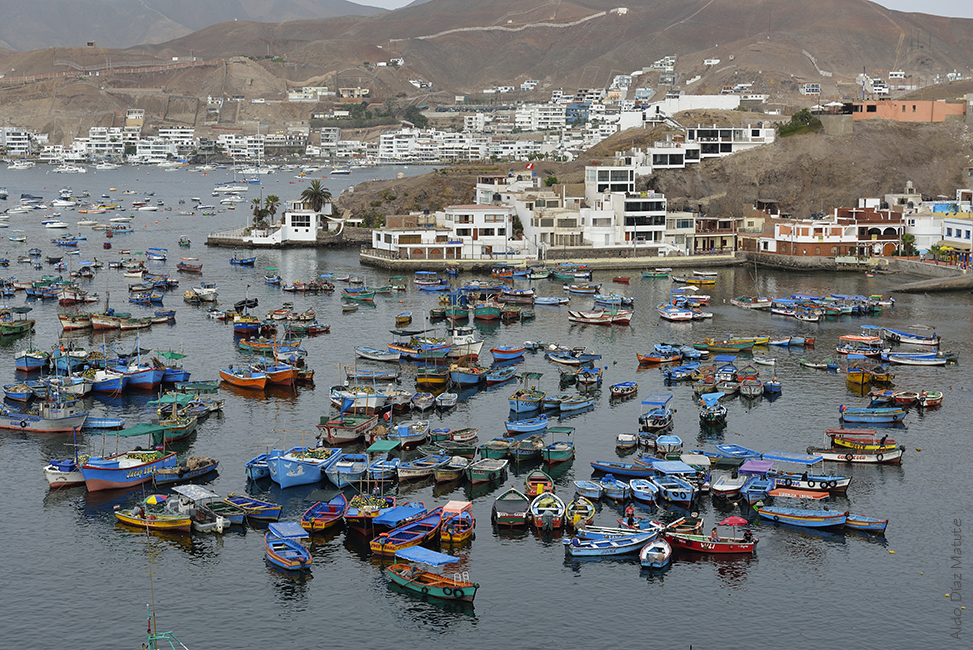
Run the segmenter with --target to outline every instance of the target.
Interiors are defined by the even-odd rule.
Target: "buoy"
[[[895,554],[895,551],[893,550],[889,550],[889,554]]]
[[[921,452],[921,448],[916,448],[917,453],[918,452]]]
[[[156,219],[155,224],[158,224],[158,222]]]
[[[949,598],[950,596],[949,592],[948,594],[947,592],[945,595],[946,598]]]

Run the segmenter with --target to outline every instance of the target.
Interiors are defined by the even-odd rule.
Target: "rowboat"
[[[797,526],[816,528],[841,528],[845,523],[849,512],[825,509],[825,501],[829,499],[828,493],[782,488],[778,488],[771,491],[768,495],[774,498],[774,505],[758,505],[756,509],[759,516],[776,522],[787,523]],[[816,508],[802,507],[789,507],[792,502],[796,502],[797,506],[816,504]]]
[[[515,527],[526,526],[529,520],[530,499],[525,495],[514,488],[510,488],[499,496],[494,502],[491,514],[491,522],[498,527]]]
[[[498,362],[507,361],[523,357],[525,350],[525,346],[498,346],[491,349],[494,360]]]
[[[549,465],[553,465],[565,462],[574,458],[575,454],[575,444],[571,441],[566,439],[564,440],[556,440],[542,448],[541,455],[543,462]],[[556,436],[560,434],[567,436],[574,432],[574,427],[551,427],[548,431]]]
[[[417,446],[426,440],[429,432],[430,426],[428,421],[416,420],[398,424],[393,431],[388,434],[387,439],[394,441],[398,441],[404,448],[408,449]]]
[[[639,419],[641,432],[657,432],[666,430],[672,426],[673,420],[673,411],[668,407],[668,403],[673,399],[673,394],[651,394],[641,403],[650,408],[641,415]]]
[[[231,493],[224,499],[229,503],[237,506],[244,510],[248,518],[253,520],[272,521],[277,521],[281,513],[281,505],[260,500],[247,496],[241,496]]]
[[[887,424],[902,421],[905,417],[906,413],[905,409],[892,407],[876,408],[855,408],[839,405],[840,419],[844,422],[860,423],[883,424]]]
[[[638,502],[651,505],[655,504],[659,493],[659,488],[648,479],[640,478],[636,478],[629,481],[633,499]]]
[[[399,587],[423,596],[468,603],[472,603],[479,585],[464,578],[466,574],[456,573],[452,578],[407,564],[395,563],[386,568],[386,575]],[[414,546],[395,551],[395,557],[433,566],[442,566],[459,561],[456,557]]]
[[[888,523],[888,519],[880,519],[862,516],[858,515],[848,514],[845,524],[845,528],[860,531],[864,531],[882,533],[886,530]]]
[[[525,494],[529,497],[534,497],[546,492],[554,493],[554,480],[547,474],[541,470],[532,470],[525,479]]]
[[[340,489],[350,485],[360,485],[365,478],[369,464],[369,455],[362,453],[353,453],[349,454],[341,454],[337,461],[331,464],[325,469],[324,474],[333,485]]]
[[[433,475],[436,470],[450,462],[451,457],[444,454],[435,454],[413,460],[401,463],[398,469],[398,478],[400,482],[428,477]]]
[[[394,529],[387,533],[383,533],[370,542],[370,548],[372,552],[378,555],[394,556],[397,551],[410,547],[419,545],[436,537],[442,522],[443,508],[440,507],[426,514],[422,518]]]
[[[637,463],[629,463],[610,461],[591,461],[590,464],[594,472],[609,473],[628,478],[651,478],[655,473],[651,467]]]
[[[192,519],[188,513],[175,513],[167,511],[165,506],[168,499],[165,495],[153,494],[143,499],[141,503],[130,509],[116,509],[114,512],[116,519],[122,523],[139,528],[143,530],[148,529],[170,532],[191,533]]]
[[[544,430],[548,424],[548,419],[546,415],[542,415],[533,418],[511,422],[505,422],[505,427],[508,433],[514,434],[529,433]]]
[[[573,528],[590,524],[596,512],[594,504],[585,497],[578,495],[575,499],[568,503],[566,507],[566,520],[569,526]]]
[[[256,389],[260,390],[264,389],[268,381],[268,376],[262,372],[254,372],[244,368],[231,368],[221,369],[219,371],[220,378],[230,384],[241,388]]]
[[[616,501],[626,501],[631,495],[631,489],[630,485],[617,479],[610,473],[601,477],[599,481],[602,487],[602,495],[606,498]]]
[[[638,388],[637,382],[627,381],[629,382],[622,382],[614,384],[610,386],[610,395],[614,398],[622,398],[632,396],[637,392]]]
[[[564,523],[566,507],[562,499],[551,492],[546,491],[537,495],[531,503],[529,509],[531,521],[539,530],[551,529],[560,529]]]
[[[349,506],[347,498],[340,493],[328,502],[317,502],[307,509],[302,515],[300,524],[306,530],[311,532],[322,531],[340,522]]]
[[[398,361],[401,356],[401,352],[390,350],[378,350],[374,348],[370,348],[365,346],[360,346],[355,348],[355,356],[364,359],[369,359],[373,361]]]
[[[345,375],[348,381],[367,380],[376,381],[395,382],[400,373],[396,370],[367,370],[349,366],[344,366]]]
[[[580,537],[576,536],[562,541],[568,554],[572,556],[612,556],[625,555],[639,552],[648,543],[654,540],[658,536],[656,531],[635,533],[625,536],[616,536],[600,538]]]
[[[692,551],[711,554],[732,554],[753,553],[757,542],[756,538],[752,540],[719,537],[715,538],[698,535],[688,535],[679,533],[667,532],[664,537],[674,549]]]
[[[844,448],[819,448],[809,447],[807,453],[820,456],[825,460],[839,462],[871,464],[900,464],[905,450],[904,445],[889,451],[877,451],[855,450]]]
[[[466,475],[472,484],[496,481],[502,479],[506,473],[509,461],[505,459],[484,458],[469,465],[466,470]]]
[[[264,538],[265,548],[265,557],[268,562],[280,568],[291,571],[310,571],[312,558],[308,549],[303,546],[301,540],[310,538],[308,533],[298,522],[276,522],[270,524]]]
[[[517,370],[516,366],[500,366],[489,371],[486,375],[486,382],[488,386],[492,386],[502,383],[515,377]]]
[[[285,451],[277,449],[269,451],[267,460],[272,480],[277,483],[283,488],[320,482],[328,466],[337,461],[341,453],[338,448],[318,447],[314,448],[302,447],[295,447]]]
[[[917,404],[921,408],[926,408],[937,407],[941,405],[943,400],[943,393],[938,391],[920,391]]]
[[[668,278],[670,273],[673,270],[670,268],[656,268],[651,271],[641,271],[641,278]]]
[[[649,568],[660,569],[666,566],[670,561],[672,552],[672,548],[668,542],[663,538],[658,538],[643,547],[640,552],[640,563],[643,568]]]

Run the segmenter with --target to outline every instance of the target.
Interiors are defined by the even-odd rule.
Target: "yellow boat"
[[[460,543],[471,539],[474,533],[475,521],[472,512],[472,503],[467,501],[450,501],[443,508],[443,523],[440,530],[440,538],[443,543]]]
[[[750,342],[754,345],[769,345],[770,336],[768,334],[767,336],[747,337],[728,337],[727,341],[734,342]]]
[[[192,521],[190,515],[183,513],[175,514],[167,512],[164,505],[167,499],[166,495],[153,494],[144,499],[139,505],[129,509],[117,509],[114,513],[117,519],[122,523],[144,529],[148,528],[154,530],[191,533]]]

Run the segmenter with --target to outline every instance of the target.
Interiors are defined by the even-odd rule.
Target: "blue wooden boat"
[[[462,366],[455,364],[450,367],[450,378],[454,384],[462,386],[474,386],[484,381],[488,373],[490,372],[488,368],[480,366]]]
[[[696,452],[711,458],[726,458],[749,459],[760,459],[760,453],[756,451],[734,444],[716,445],[716,451],[701,450]]]
[[[669,434],[658,436],[655,444],[657,452],[664,454],[680,453],[682,451],[683,443],[682,439],[678,436]]]
[[[669,381],[683,381],[691,379],[693,374],[700,367],[700,362],[695,361],[690,363],[671,368],[668,368],[663,371],[664,378]]]
[[[740,490],[741,496],[751,505],[766,498],[774,486],[774,480],[768,475],[773,466],[773,461],[752,458],[745,461],[737,470],[739,475],[748,477]]]
[[[271,523],[265,536],[265,557],[268,562],[284,570],[301,572],[310,570],[312,558],[308,549],[304,547],[300,540],[309,538],[309,535],[298,522],[281,522],[279,523]]]
[[[518,434],[535,432],[546,429],[548,423],[548,419],[546,415],[542,415],[533,418],[504,423],[508,433]]]
[[[651,478],[655,472],[651,467],[634,463],[628,463],[609,461],[591,461],[590,464],[594,472],[610,473],[616,476],[620,476],[630,478]]]
[[[631,479],[629,483],[634,500],[639,502],[652,505],[656,503],[659,493],[659,488],[652,481],[642,478]]]
[[[370,463],[367,470],[368,478],[373,481],[389,481],[397,478],[398,472],[398,468],[401,462],[399,458],[384,459],[380,458]]]
[[[645,545],[655,540],[658,534],[655,530],[651,532],[638,532],[627,536],[609,537],[599,539],[595,538],[577,536],[570,539],[564,539],[563,543],[568,554],[574,556],[614,556],[625,555],[639,552]]]
[[[88,430],[109,430],[122,428],[124,425],[124,420],[119,418],[94,418],[89,416],[85,420],[84,424],[82,428]]]
[[[842,422],[853,423],[884,424],[890,424],[902,421],[906,414],[906,409],[892,407],[874,408],[855,408],[842,405],[839,406],[840,418]]]
[[[237,506],[245,511],[247,518],[253,520],[278,521],[282,507],[278,504],[264,501],[247,496],[242,496],[231,493],[224,500],[229,503]]]
[[[21,402],[26,402],[33,398],[34,394],[30,387],[22,383],[17,384],[8,384],[3,386],[4,395],[8,399]]]
[[[81,468],[88,491],[94,491],[133,487],[151,481],[155,470],[177,466],[178,462],[175,451],[168,453],[157,451],[133,451],[102,458],[98,457],[89,458]]]
[[[267,460],[272,480],[277,483],[283,488],[299,485],[318,483],[323,477],[323,473],[331,463],[336,462],[341,453],[340,449],[321,447],[315,448],[295,447],[286,451],[274,449],[269,452]]]
[[[301,526],[306,530],[312,532],[325,530],[341,522],[343,517],[349,506],[347,497],[340,493],[327,502],[317,502],[308,508],[303,514],[301,520]]]
[[[623,501],[628,499],[631,495],[631,489],[630,485],[617,479],[610,472],[601,477],[600,481],[602,488],[602,493],[604,497],[617,501]]]
[[[486,376],[486,381],[488,386],[491,386],[499,384],[514,378],[516,375],[517,370],[516,366],[511,365],[507,366],[499,366],[489,371]]]
[[[340,489],[341,488],[361,482],[366,476],[369,464],[369,458],[367,454],[359,453],[352,453],[350,454],[341,454],[337,461],[329,466],[325,471],[325,474],[331,483]]]
[[[651,479],[659,489],[662,499],[677,506],[685,508],[689,508],[698,494],[697,488],[692,484],[676,475],[668,474],[656,476]]]
[[[269,454],[263,453],[248,461],[245,465],[245,473],[248,479],[253,480],[257,480],[270,476],[270,470],[268,462]]]
[[[562,413],[582,410],[591,407],[595,401],[595,396],[586,396],[576,395],[560,402],[559,408]]]
[[[243,258],[238,258],[235,254],[234,257],[230,258],[230,263],[234,265],[244,265],[251,266],[255,264],[255,257]]]
[[[545,392],[534,389],[519,389],[509,397],[508,402],[511,410],[517,413],[528,412],[538,409],[546,394]]]
[[[878,519],[858,515],[848,514],[845,524],[846,528],[859,531],[865,531],[884,534],[888,524],[888,519]]]
[[[574,480],[575,494],[596,502],[601,498],[603,491],[603,486],[601,482],[584,480]]]
[[[673,398],[673,394],[652,394],[642,401],[642,404],[650,408],[639,417],[640,431],[647,433],[665,431],[672,427],[674,411],[667,406]]]
[[[519,346],[504,346],[491,347],[491,352],[495,361],[500,362],[513,360],[524,356],[525,348],[523,345]]]
[[[808,491],[785,488],[777,488],[768,493],[774,500],[773,505],[760,505],[756,508],[759,516],[777,522],[803,527],[816,528],[839,528],[844,526],[847,520],[848,512],[828,509],[830,500],[827,492]],[[802,507],[791,507],[790,502],[795,502]],[[811,504],[816,504],[815,508],[805,507]]]
[[[394,556],[397,551],[406,548],[419,545],[436,537],[442,522],[443,508],[440,507],[426,514],[422,518],[394,529],[387,533],[383,533],[370,542],[371,551],[378,555],[387,555]]]
[[[425,516],[428,511],[423,502],[416,501],[401,503],[386,509],[378,515],[372,518],[371,522],[373,530],[382,531],[388,531],[418,520]]]

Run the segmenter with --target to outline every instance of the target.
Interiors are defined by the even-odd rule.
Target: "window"
[[[951,237],[952,235],[952,228],[946,228],[946,235],[947,237]]]
[[[291,226],[295,228],[309,228],[311,224],[311,219],[310,215],[302,214],[291,214]]]
[[[546,204],[545,199],[536,199],[535,202],[535,206],[538,207],[546,207]]]
[[[816,247],[815,250],[815,254],[816,256],[820,256],[821,252],[820,251],[820,247]]]
[[[871,113],[877,112],[877,106],[875,105],[867,105],[866,108],[866,112]]]
[[[906,111],[906,107],[904,104],[902,107],[902,112],[905,113]]]
[[[456,229],[456,235],[460,237],[469,237],[471,234],[471,229],[467,228],[460,228]]]
[[[490,236],[494,236],[495,229],[491,228],[482,228],[478,230],[481,237]]]
[[[968,240],[971,239],[971,231],[969,230],[965,230],[964,237],[964,238]]]
[[[392,243],[392,235],[387,233],[384,236],[384,242],[390,244]]]
[[[505,228],[498,228],[497,231],[496,230],[498,236],[504,236],[506,235],[506,231]]]
[[[414,245],[421,244],[421,235],[416,234],[412,235],[399,235],[399,245]]]
[[[916,111],[916,105],[912,105],[912,112],[915,113]]]
[[[766,251],[767,249],[768,251],[768,242],[764,241],[763,243],[762,241],[762,249]]]

